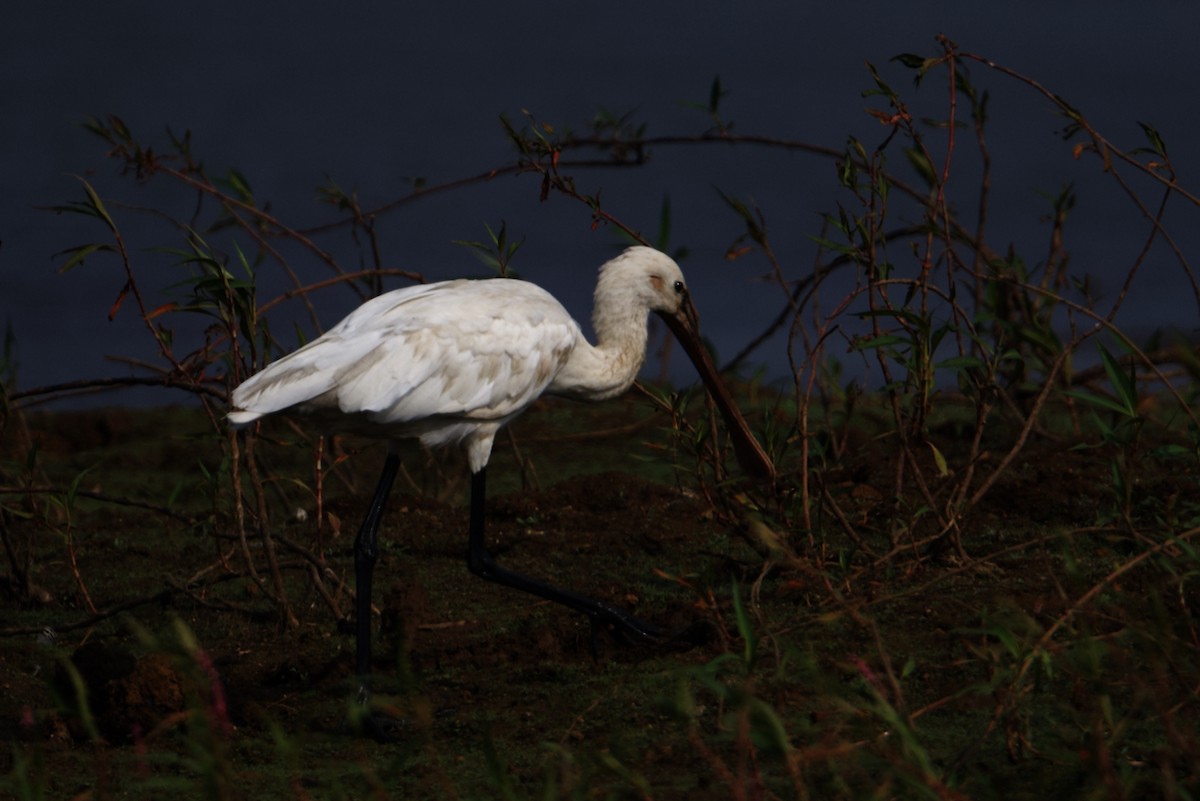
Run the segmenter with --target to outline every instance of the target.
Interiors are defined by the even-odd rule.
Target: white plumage
[[[271,413],[290,411],[311,416],[319,426],[391,438],[419,437],[427,447],[463,442],[473,473],[486,465],[496,431],[545,392],[592,400],[606,399],[627,390],[644,361],[649,310],[674,315],[685,305],[683,275],[673,260],[653,249],[635,246],[602,267],[596,290],[594,321],[598,344],[593,347],[561,304],[539,286],[516,280],[450,281],[395,290],[368,301],[319,338],[262,370],[234,390],[229,421],[239,427]]]

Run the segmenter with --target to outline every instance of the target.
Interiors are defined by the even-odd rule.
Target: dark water
[[[80,196],[73,174],[87,174],[102,190],[153,202],[155,191],[132,195],[103,157],[103,145],[76,125],[87,115],[119,114],[144,140],[165,142],[164,130],[192,130],[194,147],[215,170],[236,165],[279,215],[300,226],[328,219],[313,190],[330,176],[373,206],[405,194],[411,176],[445,182],[506,164],[514,157],[496,119],[528,108],[543,120],[582,128],[597,110],[634,111],[655,134],[703,132],[708,120],[680,101],[705,101],[715,74],[729,93],[721,109],[739,133],[771,135],[839,148],[851,133],[874,145],[887,132],[865,114],[866,60],[880,65],[890,81],[933,109],[940,81],[912,94],[908,73],[887,60],[899,52],[937,53],[934,36],[943,31],[961,45],[1035,77],[1062,95],[1123,147],[1143,143],[1137,121],[1152,122],[1167,138],[1184,186],[1200,187],[1197,105],[1190,96],[1200,5],[1185,2],[1091,3],[635,3],[518,5],[481,3],[335,5],[273,2],[196,4],[43,2],[9,7],[0,37],[0,150],[4,189],[0,197],[0,323],[13,327],[21,387],[131,372],[105,356],[153,358],[153,345],[131,307],[110,323],[105,316],[123,281],[117,262],[98,258],[64,277],[51,254],[100,236],[99,228],[32,208]],[[719,257],[742,230],[713,188],[759,204],[768,216],[774,243],[792,278],[811,270],[820,218],[839,198],[832,164],[814,156],[738,148],[661,150],[645,170],[580,174],[591,188],[603,187],[606,208],[652,232],[663,196],[672,198],[674,242],[692,250],[685,264],[709,335],[723,355],[738,349],[780,304],[779,290],[757,279],[766,269],[761,259],[728,264]],[[1069,238],[1074,270],[1092,275],[1101,294],[1111,298],[1147,236],[1148,224],[1092,163],[1074,162],[1049,104],[1019,85],[990,76],[993,122],[989,137],[997,167],[990,234],[995,247],[1013,241],[1033,263],[1045,256],[1045,193],[1074,180],[1080,199]],[[479,263],[453,239],[482,239],[484,222],[527,238],[517,262],[524,275],[548,286],[580,320],[589,316],[592,271],[612,250],[615,234],[592,230],[586,209],[558,197],[541,204],[535,181],[509,177],[407,207],[384,220],[382,245],[389,264],[435,277],[479,273]],[[1197,301],[1166,249],[1158,247],[1147,261],[1122,321],[1136,332],[1167,322],[1194,331]],[[122,222],[148,287],[177,278],[153,247],[178,244],[128,214]],[[1198,255],[1197,210],[1179,202],[1170,221],[1180,249]],[[755,354],[776,373],[787,363],[779,338]],[[327,325],[355,303],[350,295],[325,297]],[[107,396],[105,402],[164,402],[175,399],[158,392]],[[301,263],[306,275],[322,277],[320,265]]]

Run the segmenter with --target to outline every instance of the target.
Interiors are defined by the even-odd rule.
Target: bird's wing
[[[244,424],[260,417],[324,398],[335,389],[340,372],[369,354],[374,339],[365,335],[386,311],[407,301],[419,305],[421,297],[437,291],[438,284],[411,287],[380,295],[364,303],[322,336],[267,366],[238,386],[232,393],[230,420],[236,425]]]
[[[420,303],[395,308],[377,325],[359,335],[374,340],[369,353],[339,375],[337,390],[337,406],[345,414],[366,413],[376,422],[401,423],[435,417],[460,417],[482,420],[506,417],[522,409],[540,395],[567,358],[580,335],[578,327],[554,298],[532,284],[504,280],[472,282],[445,292],[426,295]]]
[[[579,329],[560,304],[540,288],[520,281],[457,281],[398,290],[369,301],[319,339],[265,369],[234,392],[234,408],[261,415],[298,406],[315,411],[326,410],[349,416],[364,416],[375,424],[399,425],[441,416],[485,420],[511,417],[539,396],[565,361],[580,336]]]

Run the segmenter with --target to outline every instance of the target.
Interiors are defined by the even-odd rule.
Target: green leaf
[[[1123,416],[1127,414],[1124,406],[1108,398],[1088,392],[1076,390],[1066,390],[1062,394],[1068,397],[1072,397],[1098,407],[1114,412]]]
[[[1140,122],[1138,123],[1150,144],[1153,152],[1165,159],[1168,159],[1167,149],[1165,142],[1158,131],[1152,126],[1146,123]]]
[[[756,732],[764,739],[766,744],[772,747],[777,753],[786,755],[793,751],[793,747],[788,736],[783,721],[776,711],[766,703],[759,699],[753,699],[748,710]]]
[[[871,62],[866,62],[866,67],[877,87],[875,90],[864,90],[862,94],[865,96],[880,94],[890,98],[896,98],[897,96],[894,90],[883,80],[876,67]]]
[[[101,243],[90,243],[65,250],[54,254],[55,257],[70,254],[64,263],[59,267],[59,271],[65,273],[84,263],[87,257],[98,252],[114,252],[114,248],[110,245]]]
[[[742,602],[739,585],[735,579],[732,585],[732,600],[735,616],[736,625],[744,643],[743,659],[747,668],[753,664],[757,645],[752,625],[748,614]]]
[[[49,207],[50,210],[60,213],[71,213],[94,217],[103,221],[108,228],[115,233],[117,229],[112,218],[98,195],[88,182],[79,176],[73,176],[83,185],[86,197],[85,201],[71,201],[63,205]]]
[[[854,350],[867,350],[890,346],[898,344],[906,344],[910,341],[902,336],[891,334],[888,334],[861,341],[854,344]]]
[[[719,75],[715,76],[710,88],[709,103],[708,110],[714,114],[718,112],[721,99],[724,97],[725,93],[722,89]]]
[[[1118,360],[1101,344],[1099,348],[1103,366],[1116,394],[1123,405],[1123,413],[1130,417],[1136,417],[1138,404],[1136,380],[1132,372],[1132,364],[1128,374],[1123,370]]]
[[[253,192],[248,181],[240,171],[231,167],[228,171],[225,181],[226,185],[232,189],[239,199],[249,204],[253,204]]]
[[[916,54],[908,53],[903,53],[895,56],[890,60],[898,62],[911,69],[924,69],[926,65],[931,59]]]
[[[117,228],[102,201],[91,185],[87,181],[80,177],[76,176],[84,188],[85,193],[89,200],[89,204],[95,215],[104,221],[111,231],[116,232]]]
[[[850,245],[814,235],[809,235],[809,239],[820,246],[824,249],[832,252],[847,255],[851,255],[856,252],[853,246]]]
[[[933,189],[937,184],[937,173],[926,154],[922,151],[916,148],[907,148],[903,151],[908,160],[928,186]]]
[[[944,456],[938,448],[932,443],[927,443],[932,452],[939,475],[946,478],[950,473],[946,460]]]
[[[948,369],[961,370],[973,368],[981,368],[985,367],[984,361],[978,357],[970,356],[954,356],[941,361],[935,364],[935,367],[939,369]]]
[[[995,637],[1001,643],[1011,656],[1016,657],[1021,657],[1021,648],[1016,636],[1011,630],[997,626],[985,628],[985,632]]]

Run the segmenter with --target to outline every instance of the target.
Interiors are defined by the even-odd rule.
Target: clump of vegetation
[[[14,383],[17,346],[8,336],[0,366],[0,536],[8,559],[4,590],[21,610],[3,630],[26,688],[42,665],[60,664],[57,705],[18,697],[6,790],[31,799],[84,789],[93,796],[271,797],[814,798],[1191,798],[1200,793],[1198,666],[1200,432],[1195,344],[1167,330],[1139,343],[1117,324],[1122,309],[1137,302],[1135,279],[1153,261],[1200,304],[1193,267],[1170,235],[1168,206],[1196,214],[1199,198],[1179,183],[1163,135],[1145,123],[1140,147],[1120,147],[1078,110],[1034,80],[940,39],[933,56],[901,55],[890,68],[916,79],[905,94],[872,66],[868,94],[881,135],[834,148],[737,132],[729,119],[725,86],[713,81],[700,133],[653,137],[633,118],[601,114],[578,133],[534,118],[502,120],[516,159],[474,180],[425,185],[376,208],[332,183],[319,190],[331,222],[302,230],[277,217],[238,169],[212,174],[184,134],[151,146],[114,116],[87,122],[127,180],[112,195],[81,179],[81,196],[55,211],[92,218],[102,236],[61,253],[64,271],[109,259],[122,273],[109,314],[137,314],[159,354],[133,377],[23,390]],[[779,309],[727,367],[779,473],[771,484],[742,477],[704,395],[646,382],[634,399],[596,412],[594,429],[631,436],[613,463],[675,490],[608,481],[571,495],[545,486],[555,455],[535,444],[578,435],[579,412],[553,406],[501,448],[526,492],[496,503],[514,547],[550,559],[535,542],[585,513],[607,521],[592,536],[644,524],[646,542],[675,529],[690,542],[685,555],[655,541],[638,564],[660,582],[638,597],[626,557],[592,553],[588,566],[544,563],[547,570],[583,570],[626,602],[709,619],[714,642],[689,654],[658,654],[634,664],[537,608],[502,617],[492,601],[463,599],[455,578],[406,577],[381,613],[396,682],[384,696],[411,724],[411,738],[387,749],[337,734],[351,695],[348,657],[329,633],[349,616],[347,495],[366,493],[374,450],[353,440],[326,441],[283,421],[239,435],[222,424],[230,389],[290,347],[289,321],[307,338],[321,331],[317,295],[341,289],[368,299],[390,279],[423,280],[385,257],[378,233],[411,202],[511,172],[544,198],[559,194],[579,204],[581,224],[684,255],[670,240],[670,204],[657,220],[631,221],[603,202],[598,168],[637,168],[652,151],[685,146],[803,151],[829,164],[831,204],[806,253],[780,252],[769,210],[722,192],[739,230],[725,255],[778,285]],[[1118,292],[1101,299],[1070,259],[1069,230],[1080,200],[1068,185],[1036,212],[1045,236],[1037,255],[992,237],[994,163],[988,141],[993,83],[1019,86],[1060,115],[1064,157],[1119,188],[1142,241]],[[90,712],[113,685],[81,675],[71,653],[92,635],[128,640],[133,654],[166,654],[187,705],[125,747],[111,746]],[[460,548],[458,510],[441,504],[462,492],[461,470],[414,450],[406,474],[415,524],[387,546],[423,561]],[[102,432],[68,414],[54,415],[59,435],[77,428],[69,456],[46,445],[37,402],[131,382],[188,394],[195,409],[139,412],[144,424],[107,416]],[[501,275],[511,274],[521,241],[502,222],[468,245]],[[149,257],[126,241],[121,221],[143,213],[164,218],[171,241]],[[790,374],[776,385],[745,373],[763,343],[783,332]],[[140,208],[130,195],[151,182],[187,198],[187,215]],[[460,619],[421,623],[429,585],[468,607]],[[179,276],[165,303],[146,290],[149,260]],[[102,462],[113,449],[140,450],[140,473]],[[302,278],[300,259],[323,264],[325,277]],[[133,570],[100,571],[100,553]]]

